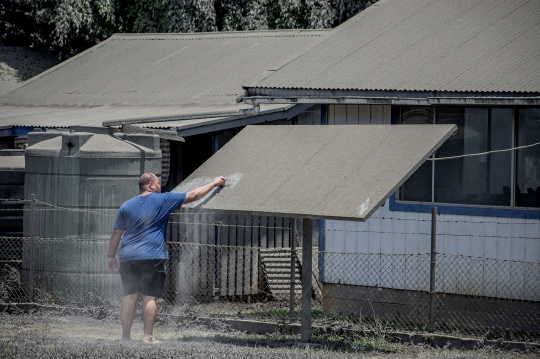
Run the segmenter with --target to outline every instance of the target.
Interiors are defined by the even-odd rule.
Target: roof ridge
[[[225,36],[228,34],[235,34],[240,35],[244,34],[275,33],[287,32],[292,33],[313,32],[330,32],[334,29],[325,29],[283,29],[261,30],[254,30],[232,31],[214,31],[208,32],[174,33],[115,33],[110,37],[132,37],[155,36],[169,36],[173,37],[180,36],[189,36],[212,35],[219,35],[223,34]]]
[[[151,40],[159,41],[170,40],[185,40],[194,41],[218,39],[225,39],[232,38],[236,39],[241,38],[270,38],[313,37],[318,37],[323,36],[331,32],[330,28],[323,30],[318,30],[308,31],[284,33],[285,32],[280,31],[264,33],[235,33],[231,32],[221,33],[200,33],[178,34],[115,34],[108,38],[112,41],[120,41]]]

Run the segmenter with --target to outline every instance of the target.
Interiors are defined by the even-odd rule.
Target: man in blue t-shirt
[[[161,188],[159,180],[153,173],[144,173],[139,180],[139,195],[125,202],[119,209],[110,239],[107,268],[112,274],[119,265],[116,254],[120,241],[122,242],[120,253],[120,271],[124,295],[121,307],[121,318],[124,341],[131,340],[130,333],[137,299],[140,292],[142,296],[142,303],[144,330],[143,341],[149,343],[159,343],[153,337],[153,329],[157,311],[156,300],[162,296],[166,276],[165,262],[168,258],[164,234],[169,215],[172,211],[179,209],[182,205],[196,201],[204,197],[215,187],[224,184],[225,178],[220,176],[215,178],[212,182],[185,193],[167,193],[161,194]]]

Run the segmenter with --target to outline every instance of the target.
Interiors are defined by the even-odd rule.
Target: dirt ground
[[[194,358],[382,358],[538,358],[535,353],[527,353],[505,352],[488,348],[472,351],[455,350],[447,348],[437,349],[429,347],[405,345],[388,343],[376,338],[365,338],[349,342],[325,341],[306,346],[299,343],[298,337],[277,334],[264,336],[248,334],[231,330],[224,325],[217,324],[211,328],[193,323],[178,323],[167,320],[161,320],[156,324],[155,335],[162,343],[155,345],[142,344],[142,323],[138,319],[134,324],[132,334],[133,342],[125,344],[120,341],[120,323],[115,319],[100,319],[60,314],[44,311],[31,314],[0,314],[0,358]]]
[[[0,96],[17,88],[25,81],[46,70],[55,65],[59,62],[58,58],[46,50],[23,47],[4,46],[0,46]]]

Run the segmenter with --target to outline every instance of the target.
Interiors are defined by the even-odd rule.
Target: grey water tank
[[[114,293],[119,291],[118,276],[111,276],[106,270],[108,243],[118,208],[126,200],[138,194],[138,179],[142,173],[153,172],[160,177],[161,165],[160,141],[158,135],[122,134],[113,134],[111,129],[78,127],[67,133],[34,131],[29,134],[25,158],[26,166],[24,198],[28,201],[34,193],[37,201],[35,227],[36,237],[35,277],[37,284],[75,296],[90,292]],[[25,247],[23,254],[23,278],[27,280],[30,267],[30,250]],[[26,210],[24,220],[24,235],[29,237],[31,233],[31,212]],[[27,201],[25,209],[31,209]]]
[[[20,264],[21,258],[23,226],[24,186],[24,172],[25,168],[24,155],[24,150],[0,150],[0,249],[0,261],[17,266]]]

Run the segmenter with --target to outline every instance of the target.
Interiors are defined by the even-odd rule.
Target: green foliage
[[[157,33],[168,32],[170,23],[169,20],[169,9],[165,0],[115,0],[115,16],[116,32],[141,33]]]
[[[54,30],[52,34],[52,45],[63,47],[68,44],[71,40],[81,35],[97,39],[104,37],[114,27],[113,0],[59,0],[51,10],[50,20],[54,25]]]
[[[33,46],[47,46],[47,39],[54,28],[50,22],[51,15],[51,11],[53,0],[5,0],[0,3],[0,38],[3,44],[10,45]]]
[[[5,0],[0,6],[0,41],[6,45],[33,46],[51,48],[65,57],[71,56],[93,45],[116,31],[115,25],[114,0]]]
[[[5,0],[0,3],[0,43],[5,45],[36,46],[49,48],[67,58],[107,38],[116,32],[136,33],[189,32],[229,31],[280,29],[313,29],[334,27],[340,24],[377,0]]]
[[[217,30],[216,23],[216,15],[213,0],[166,0],[168,5],[170,22],[169,32],[208,32]]]
[[[363,352],[383,352],[390,351],[389,349],[393,346],[381,338],[367,338],[363,337],[355,341],[349,342],[344,342],[344,349],[348,351]]]
[[[268,0],[240,0],[236,1],[226,0],[215,0],[215,6],[217,19],[216,23],[218,30],[223,31],[261,30],[265,30],[269,29],[268,24]]]

